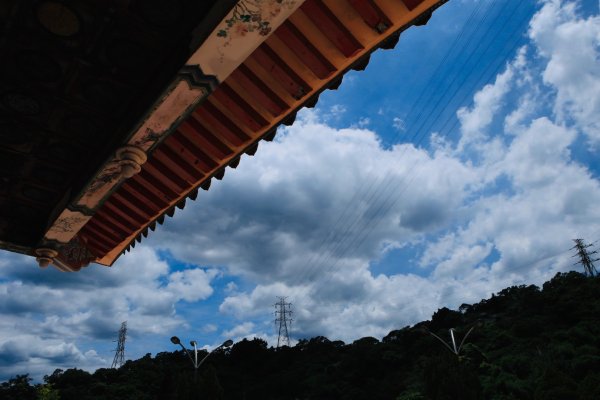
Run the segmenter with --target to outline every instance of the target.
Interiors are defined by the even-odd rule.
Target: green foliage
[[[59,390],[54,389],[52,385],[50,384],[43,384],[45,385],[41,385],[37,386],[36,391],[37,395],[36,400],[60,400],[60,395],[58,391]]]
[[[0,386],[0,399],[5,400],[34,400],[36,396],[35,388],[30,385],[31,378],[29,378],[28,373],[24,375],[16,375],[16,377],[10,379],[6,382],[3,382]]]
[[[392,331],[380,341],[369,336],[349,344],[320,337],[300,340],[295,347],[271,348],[262,339],[242,340],[229,349],[215,352],[196,374],[183,351],[158,353],[154,358],[149,354],[135,361],[129,361],[119,369],[99,369],[92,374],[78,369],[58,370],[46,377],[43,384],[32,386],[28,375],[19,375],[0,385],[0,399],[39,400],[146,399],[169,400],[210,399],[284,400],[301,399],[437,400],[472,399],[507,400],[511,399],[578,400],[600,399],[600,304],[597,295],[600,291],[600,278],[591,278],[573,272],[557,275],[540,289],[534,286],[512,286],[474,305],[462,304],[458,311],[441,308],[427,321]],[[459,342],[471,327],[475,327],[457,357],[429,333],[448,339],[448,329],[454,328]]]
[[[423,396],[420,392],[416,391],[408,391],[401,394],[401,395],[396,398],[396,400],[427,400],[427,398]]]

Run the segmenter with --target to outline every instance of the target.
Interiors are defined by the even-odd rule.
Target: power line
[[[400,187],[400,185],[398,185],[389,193],[374,215],[387,213],[401,198],[400,196],[393,196],[397,194],[402,195],[418,176],[418,171],[415,175],[414,173],[398,194]],[[364,241],[374,229],[376,225],[372,225],[372,227],[364,234],[360,238],[358,244],[351,242],[347,248],[351,248],[358,249],[364,242]],[[508,56],[518,47],[519,42],[517,41],[508,53],[501,59],[492,75],[496,75]],[[475,87],[479,85],[481,80],[489,70],[489,66],[494,64],[490,64],[484,71],[476,82]],[[474,88],[470,89],[472,90],[467,91],[461,102],[469,95]],[[458,92],[454,92],[450,101],[452,101]],[[421,136],[420,140],[416,143],[419,145],[425,136]],[[387,201],[391,201],[389,205]],[[438,118],[439,116],[443,113],[439,113]]]
[[[354,192],[353,196],[346,204],[343,211],[337,215],[339,216],[326,235],[321,239],[319,247],[311,256],[307,262],[308,268],[304,270],[308,272],[322,263],[323,255],[327,253],[326,248],[331,246],[330,243],[337,243],[339,236],[346,236],[351,226],[346,229],[343,233],[337,229],[340,226],[356,219],[350,217],[348,213],[355,210],[352,206],[360,199],[363,199],[370,194],[374,186],[378,186],[383,179],[378,179],[377,182],[372,180],[367,187],[363,186]],[[473,21],[478,17],[482,7],[486,2],[482,1],[477,4],[467,20],[463,25],[460,32],[454,40],[430,77],[427,86],[421,91],[417,100],[413,102],[408,114],[412,114],[413,111],[421,101],[426,93],[430,91],[434,81],[442,67],[446,65],[446,61],[453,52],[459,54],[464,51],[469,41],[465,41],[460,50],[456,51],[457,47],[469,28],[475,26],[475,31],[480,26],[483,20],[480,19],[475,25]],[[397,132],[392,141],[393,143],[399,138],[401,132]],[[433,90],[430,94],[430,98],[437,91]],[[415,90],[413,85],[411,95]],[[487,18],[487,13],[483,18]]]
[[[366,201],[367,204],[371,204],[376,200],[385,196],[385,200],[380,204],[371,218],[370,217],[371,222],[367,221],[364,227],[369,227],[372,223],[383,210],[388,210],[395,202],[389,206],[385,205],[390,198],[397,190],[399,185],[385,185],[382,183],[389,178],[390,172],[389,170],[381,180],[380,178],[381,184],[376,185],[379,186],[373,191],[371,193]],[[334,246],[331,252],[323,257],[326,257],[325,261],[329,261],[329,259],[337,253],[345,254],[349,248],[358,248],[351,243],[358,237],[350,238],[348,234],[352,229],[356,227],[359,222],[357,217],[347,228],[344,232],[342,240],[332,246]],[[416,130],[411,141],[414,142],[414,139],[418,138],[423,130],[425,123],[422,123],[418,130]],[[469,55],[467,60],[470,60],[482,43],[481,39],[477,44]],[[426,116],[426,120],[431,118],[436,108],[434,107],[430,113]],[[449,90],[446,89],[443,94],[438,100],[438,104],[446,95]],[[462,85],[458,85],[452,96],[452,99],[460,89]],[[465,75],[464,81],[472,74],[473,67],[470,72]],[[498,17],[506,7],[507,2],[500,10],[497,16]],[[450,102],[447,102],[446,105],[442,111],[443,112],[447,109]],[[455,82],[458,75],[455,75],[450,86]],[[350,240],[351,242],[346,247],[344,242]],[[357,236],[359,237],[366,238],[367,235],[363,234]],[[483,37],[489,33],[490,28],[487,29]],[[479,29],[480,24],[477,24],[476,29]],[[374,228],[373,226],[369,231],[369,234]],[[493,41],[493,40],[488,45],[488,49]],[[496,32],[497,37],[500,31]],[[423,114],[419,113],[418,118]],[[518,8],[520,4],[514,8]],[[406,148],[403,152],[407,152]],[[435,89],[434,93],[438,91]],[[438,88],[440,85],[438,82]],[[364,242],[364,239],[360,243]],[[486,15],[484,19],[488,16]]]
[[[401,187],[398,185],[381,185],[375,191],[370,194],[368,201],[370,203],[377,199],[385,197],[383,201],[371,216],[370,221],[365,222],[365,229],[351,239],[349,233],[359,224],[359,217],[353,218],[344,231],[341,240],[333,243],[329,246],[329,251],[320,255],[319,262],[308,267],[303,275],[315,273],[318,264],[326,264],[332,256],[337,255],[333,265],[328,268],[332,268],[336,265],[342,255],[353,249],[356,251],[372,231],[376,225],[374,222],[381,213],[390,209],[400,199],[394,196]],[[413,136],[413,140],[421,136],[418,142],[423,140],[422,130],[429,124],[423,122]],[[487,51],[500,33],[500,29],[487,45],[485,50],[481,52],[478,61]],[[463,84],[461,83],[450,97],[452,99],[455,98]],[[482,43],[481,39],[477,45],[469,56],[469,60]],[[450,99],[438,117],[446,110],[451,102]],[[472,73],[474,67],[465,76],[463,83]],[[513,30],[513,35],[522,24],[523,23],[519,23]],[[512,16],[521,3],[513,8],[511,15]],[[425,119],[431,119],[433,114],[431,112]],[[415,178],[414,174],[408,183],[411,183]],[[402,194],[408,185],[403,185]],[[446,90],[440,100],[446,96],[447,90]],[[502,58],[500,65],[505,61]],[[503,6],[499,13],[500,14],[504,8]],[[357,239],[359,242],[357,246]]]

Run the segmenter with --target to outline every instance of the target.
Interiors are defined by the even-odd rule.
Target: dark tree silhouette
[[[535,286],[512,286],[474,305],[462,304],[458,311],[442,308],[434,313],[431,320],[391,331],[381,341],[370,336],[347,344],[321,336],[301,340],[293,347],[270,348],[262,339],[242,340],[228,350],[215,351],[196,375],[183,351],[158,353],[154,358],[149,354],[137,360],[127,362],[119,369],[100,369],[92,373],[77,369],[57,370],[45,377],[43,384],[32,385],[28,375],[18,375],[0,385],[0,400],[29,399],[61,400],[130,399],[167,400],[192,399],[245,400],[342,399],[404,400],[489,399],[544,399],[595,400],[600,398],[600,277],[588,277],[579,273],[557,274],[540,289]],[[472,332],[458,355],[447,350],[430,332],[447,339],[449,328],[454,328],[459,338],[472,328]]]

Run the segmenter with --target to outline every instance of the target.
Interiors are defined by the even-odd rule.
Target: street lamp
[[[208,357],[212,353],[219,349],[224,348],[230,347],[233,343],[233,341],[229,339],[222,343],[222,344],[211,351],[198,363],[198,356],[197,343],[194,339],[190,343],[194,348],[194,359],[191,355],[186,348],[182,345],[180,340],[177,336],[173,336],[170,340],[174,345],[180,345],[185,352],[188,356],[194,366],[195,372],[199,368]]]
[[[440,341],[448,350],[457,356],[459,356],[463,345],[466,339],[473,330],[475,326],[474,326],[469,329],[469,330],[465,335],[462,340],[459,346],[457,348],[456,343],[456,341],[454,335],[454,328],[449,329],[450,336],[452,344],[452,348],[441,338],[437,335],[432,332],[427,330],[430,334]]]

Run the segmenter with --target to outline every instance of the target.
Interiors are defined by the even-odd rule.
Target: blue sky
[[[581,237],[592,243],[600,239],[600,162],[600,19],[597,1],[530,1],[452,0],[437,11],[427,26],[407,29],[395,49],[375,52],[366,71],[348,73],[338,91],[324,91],[316,108],[301,112],[294,126],[280,129],[274,142],[261,143],[255,157],[244,157],[238,167],[188,205],[110,269],[94,265],[74,275],[38,269],[32,259],[5,252],[0,254],[0,379],[27,372],[38,378],[58,368],[94,368],[110,366],[120,322],[128,320],[127,358],[176,349],[168,340],[174,333],[186,341],[194,339],[210,348],[228,338],[261,337],[274,344],[273,305],[279,296],[287,296],[295,311],[292,338],[321,335],[348,342],[364,336],[381,337],[394,329],[429,318],[437,308],[475,302],[511,284],[540,283],[572,266],[571,239]]]

